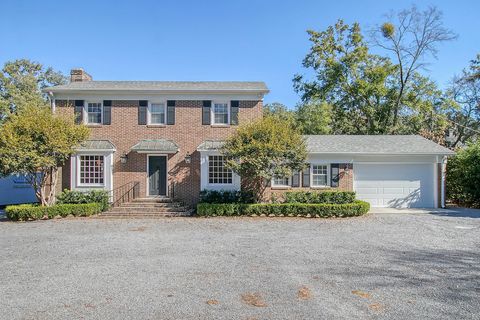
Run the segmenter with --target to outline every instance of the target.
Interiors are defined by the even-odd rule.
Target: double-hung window
[[[79,181],[81,185],[104,185],[104,155],[79,155]]]
[[[325,164],[320,165],[316,164],[312,164],[312,186],[315,187],[326,187],[328,184],[328,166]]]
[[[87,124],[102,124],[102,103],[98,102],[88,102],[87,105],[86,109],[87,117]]]
[[[214,102],[213,104],[213,108],[212,112],[213,114],[212,121],[213,119],[212,124],[219,125],[228,125],[229,123],[229,104],[225,102],[226,103],[220,102]]]
[[[150,107],[150,111],[149,124],[155,124],[164,125],[166,122],[165,104],[163,103],[151,103]]]
[[[291,180],[287,177],[274,177],[272,180],[272,186],[277,187],[287,187],[290,185],[289,180]]]
[[[225,164],[226,161],[225,157],[216,155],[214,156],[208,156],[208,164],[209,184],[233,184],[233,174],[232,170],[227,168]]]

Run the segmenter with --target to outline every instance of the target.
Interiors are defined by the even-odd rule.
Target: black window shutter
[[[111,123],[111,113],[112,101],[110,100],[104,100],[103,103],[103,124],[106,125],[110,125]]]
[[[302,186],[305,187],[310,187],[310,164],[308,164],[308,168],[307,166],[303,171],[302,180]]]
[[[167,122],[166,120],[167,125],[174,125],[175,123],[175,100],[168,100],[167,103]]]
[[[338,187],[339,185],[339,164],[331,164],[331,187]]]
[[[84,100],[75,100],[74,113],[75,124],[81,124],[83,121],[83,114],[84,104]]]
[[[210,125],[211,123],[211,101],[207,100],[205,100],[204,102],[203,100],[202,115],[202,125]]]
[[[231,105],[230,116],[230,124],[233,125],[238,125],[239,123],[238,119],[239,107],[239,101],[231,101],[230,107]]]
[[[292,181],[291,186],[294,187],[299,187],[300,185],[300,172],[298,171],[296,172],[294,172],[292,176],[292,180],[290,181]]]
[[[138,113],[138,124],[141,125],[146,125],[147,123],[147,113],[148,101],[144,100],[140,100],[139,102]]]

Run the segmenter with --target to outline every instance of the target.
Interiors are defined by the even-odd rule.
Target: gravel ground
[[[480,319],[480,212],[471,211],[444,211],[433,214],[414,212],[390,213],[386,212],[348,219],[228,218],[183,218],[131,220],[68,219],[22,223],[0,222],[1,269],[0,296],[0,319],[354,319]]]

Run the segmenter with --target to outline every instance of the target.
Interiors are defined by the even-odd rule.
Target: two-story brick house
[[[90,140],[84,143],[61,170],[62,181],[59,185],[59,189],[83,190],[95,188],[114,190],[136,183],[140,197],[173,197],[194,205],[198,200],[199,192],[204,189],[241,189],[241,178],[226,168],[219,150],[223,140],[234,132],[239,125],[262,117],[263,97],[269,92],[264,82],[172,82],[150,81],[94,81],[82,68],[71,71],[71,83],[45,89],[50,96],[54,113],[75,117],[76,123],[83,123],[92,129]],[[319,135],[306,137],[309,167],[291,177],[273,179],[268,192],[283,192],[287,190],[310,190],[331,188],[356,191],[358,198],[368,201],[374,206],[387,207],[439,207],[445,204],[444,176],[446,159],[451,151],[419,136],[337,136]]]

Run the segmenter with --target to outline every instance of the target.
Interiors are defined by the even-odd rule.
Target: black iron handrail
[[[139,197],[139,190],[140,184],[138,181],[134,181],[125,184],[117,188],[110,191],[112,202],[112,206],[115,207],[127,202],[129,202]]]

